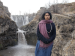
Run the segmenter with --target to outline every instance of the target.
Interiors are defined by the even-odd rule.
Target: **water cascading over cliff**
[[[11,15],[11,19],[16,22],[17,26],[20,27],[28,24],[29,22],[28,16],[24,15]]]

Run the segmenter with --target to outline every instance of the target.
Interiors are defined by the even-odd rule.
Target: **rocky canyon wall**
[[[17,44],[17,33],[16,33],[18,28],[17,27],[15,22],[11,20],[10,15],[10,14],[7,7],[3,6],[3,4],[0,0],[0,49],[3,49],[8,46]]]

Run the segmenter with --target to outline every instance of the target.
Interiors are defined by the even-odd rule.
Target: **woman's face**
[[[49,20],[50,18],[50,16],[47,12],[44,17],[46,19],[44,20]]]

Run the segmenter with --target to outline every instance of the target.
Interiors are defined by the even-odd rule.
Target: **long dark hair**
[[[50,15],[50,19],[52,19],[52,14],[50,12],[44,12],[42,16],[42,20],[46,19],[44,17],[46,13],[48,13]]]

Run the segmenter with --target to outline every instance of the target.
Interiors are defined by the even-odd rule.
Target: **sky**
[[[4,6],[7,6],[9,11],[11,14],[12,15],[16,15],[28,13],[37,13],[37,11],[41,8],[39,7],[43,7],[48,6],[46,5],[50,2],[52,5],[54,2],[55,1],[56,4],[56,1],[59,3],[62,3],[63,1],[74,2],[75,2],[75,0],[4,0],[0,0],[2,1]]]

